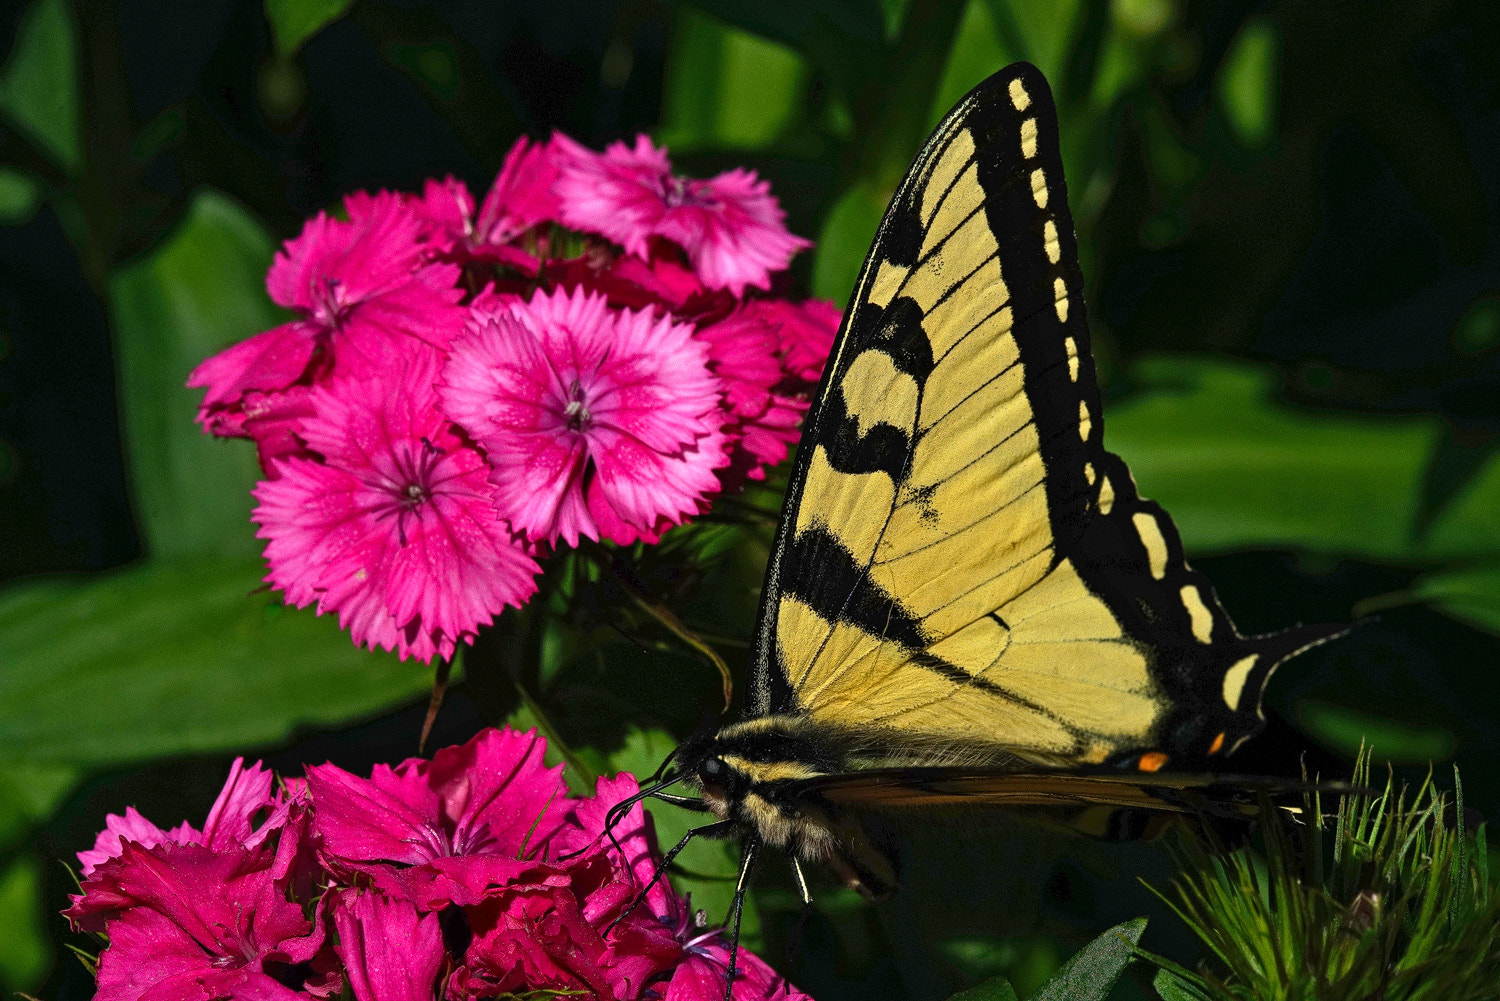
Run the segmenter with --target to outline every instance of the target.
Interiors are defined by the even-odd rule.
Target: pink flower
[[[410,902],[389,899],[372,892],[343,892],[336,896],[332,914],[339,941],[334,950],[344,965],[356,1001],[432,1001],[438,976],[447,958],[436,914],[421,916]]]
[[[725,463],[718,381],[708,372],[706,348],[692,338],[692,328],[648,311],[608,310],[604,297],[579,290],[542,293],[502,311],[477,315],[465,334],[455,342],[438,391],[444,412],[478,442],[490,463],[497,511],[532,540],[562,539],[575,546],[580,535],[626,542],[639,538],[654,540],[667,526],[699,511],[719,485],[713,471]]]
[[[237,757],[231,765],[229,777],[211,809],[201,831],[185,822],[167,832],[162,830],[130,806],[123,816],[111,814],[106,817],[106,828],[98,836],[93,850],[77,853],[84,878],[90,878],[98,866],[109,859],[119,856],[126,840],[148,848],[164,844],[197,844],[216,850],[258,843],[266,832],[265,827],[252,843],[252,820],[256,813],[272,805],[271,783],[272,775],[258,762],[246,769],[243,757]]]
[[[393,769],[378,764],[367,781],[330,764],[308,768],[307,779],[315,810],[314,828],[330,868],[364,872],[389,893],[409,899],[424,909],[440,909],[450,903],[475,903],[490,881],[511,879],[538,866],[519,860],[546,856],[549,842],[571,804],[561,779],[562,766],[548,768],[542,763],[546,744],[534,731],[486,730],[463,746],[440,750],[431,761],[411,758]]]
[[[323,944],[323,929],[305,917],[301,905],[288,901],[272,877],[270,846],[255,850],[166,844],[150,849],[126,842],[119,856],[100,864],[66,914],[80,928],[108,932],[110,945],[99,958],[97,998],[103,1001],[136,1001],[143,998],[193,999],[242,998],[271,1000],[307,997],[284,984],[327,980],[311,964]]]
[[[747,286],[769,289],[771,272],[785,269],[794,253],[811,245],[786,231],[783,212],[766,183],[749,170],[735,169],[705,181],[674,176],[665,149],[656,149],[645,135],[638,135],[634,149],[617,141],[600,155],[557,133],[552,142],[564,158],[555,188],[563,222],[574,228],[602,234],[641,258],[650,257],[650,238],[664,238],[682,247],[699,276],[711,288],[728,288],[738,299]]]
[[[460,438],[434,406],[435,359],[413,350],[375,379],[341,381],[311,390],[312,415],[303,419],[300,436],[319,459],[294,457],[279,461],[274,468],[277,478],[260,484],[253,491],[260,504],[251,515],[267,539],[268,581],[283,590],[289,602],[300,607],[316,603],[320,614],[334,610],[357,644],[398,650],[401,657],[447,657],[506,605],[520,605],[533,591],[537,566],[495,517],[483,457]]]
[[[432,239],[442,248],[443,253],[458,263],[477,261],[507,265],[533,278],[541,264],[534,252],[545,254],[547,241],[532,241],[536,246],[515,245],[533,228],[558,219],[559,206],[552,189],[557,176],[557,156],[551,144],[533,144],[525,137],[519,138],[509,152],[476,217],[473,197],[465,184],[450,177],[441,182],[428,180],[418,210],[430,227]]]
[[[812,301],[800,305],[780,300],[753,300],[744,303],[729,317],[700,329],[697,336],[709,345],[712,371],[723,381],[730,420],[725,429],[733,444],[730,465],[719,473],[727,489],[737,489],[745,479],[764,480],[766,468],[783,461],[799,435],[800,423],[809,406],[814,383],[817,378],[835,333],[839,314],[831,304]]]
[[[272,300],[298,314],[297,319],[234,345],[201,363],[189,376],[188,385],[207,387],[198,418],[208,432],[232,436],[256,434],[246,403],[261,396],[260,410],[270,406],[262,397],[338,375],[367,378],[382,373],[414,345],[435,353],[444,347],[463,320],[455,265],[430,261],[426,245],[421,240],[423,221],[405,197],[383,191],[373,196],[357,192],[346,197],[347,223],[320,213],[279,252],[268,273],[267,284]]]

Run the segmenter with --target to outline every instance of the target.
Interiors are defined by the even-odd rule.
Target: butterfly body
[[[1019,63],[982,82],[943,119],[898,187],[862,270],[803,433],[767,571],[743,719],[683,744],[668,775],[698,788],[720,834],[738,832],[746,841],[746,870],[763,843],[832,867],[847,884],[878,898],[895,886],[895,869],[880,813],[969,804],[1013,807],[1105,805],[1192,813],[1227,801],[1225,780],[1200,772],[1234,751],[1262,725],[1261,692],[1277,664],[1340,631],[1320,626],[1249,638],[1238,633],[1206,577],[1189,567],[1172,520],[1158,504],[1139,496],[1125,462],[1104,449],[1102,410],[1085,320],[1075,237],[1063,177],[1056,112],[1046,82],[1035,68]]]

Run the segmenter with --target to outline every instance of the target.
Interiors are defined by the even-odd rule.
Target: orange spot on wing
[[[1162,752],[1147,752],[1141,756],[1138,762],[1138,770],[1145,772],[1156,772],[1166,765],[1169,759],[1168,755]]]
[[[1223,748],[1225,741],[1227,735],[1223,732],[1219,732],[1208,749],[1208,754],[1216,754]]]

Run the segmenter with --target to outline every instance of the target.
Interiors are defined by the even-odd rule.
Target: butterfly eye
[[[717,757],[712,757],[707,759],[699,766],[698,777],[701,783],[706,786],[721,786],[728,774],[728,767],[722,759]]]

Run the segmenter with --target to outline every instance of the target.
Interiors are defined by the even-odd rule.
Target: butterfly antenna
[[[624,817],[632,807],[675,783],[679,776],[670,774],[663,778],[657,778],[670,762],[670,758],[647,780],[655,780],[649,785],[611,807],[606,814],[603,832],[588,843],[575,851],[558,856],[556,861],[561,862],[571,860],[588,851],[596,845],[602,837],[607,835],[623,859],[625,857],[623,849],[613,834],[613,829]]]
[[[741,863],[729,917],[726,923],[731,932],[729,961],[727,971],[724,1001],[732,1001],[732,990],[735,976],[737,972],[737,959],[744,899],[761,843],[760,837],[751,835],[745,839]]]

